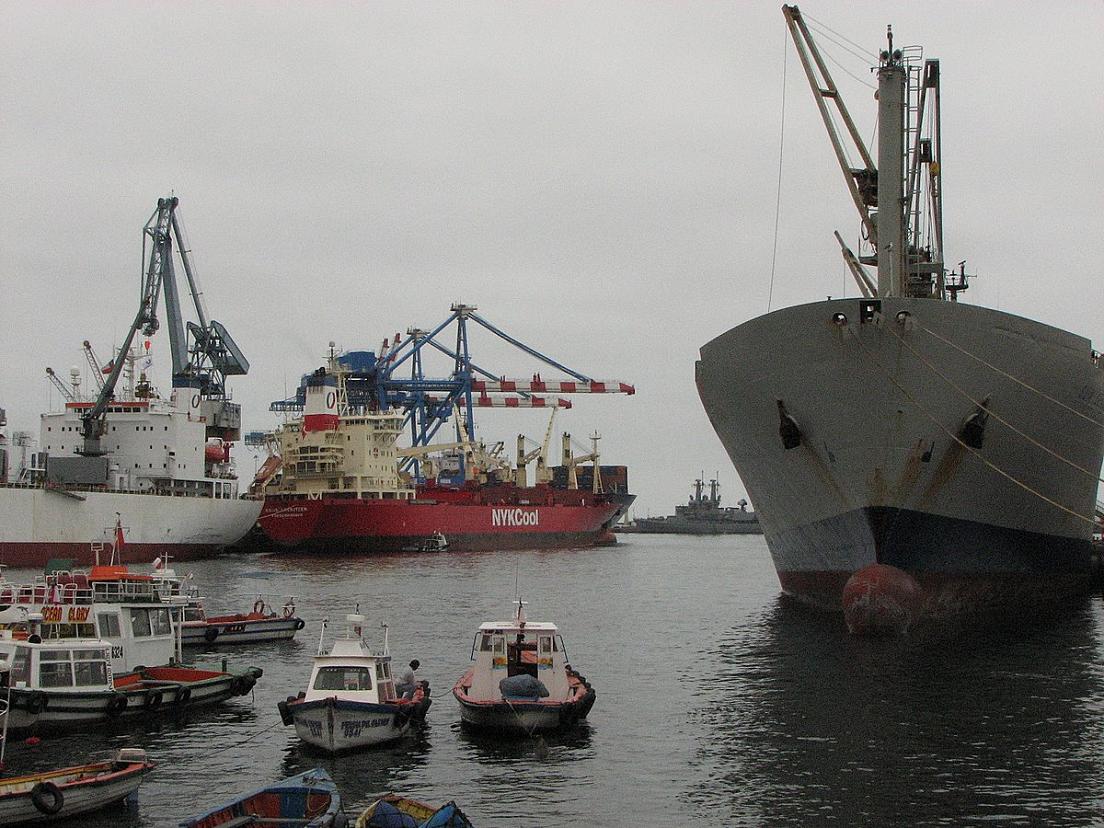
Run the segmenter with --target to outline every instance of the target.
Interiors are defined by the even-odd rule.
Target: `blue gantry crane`
[[[405,338],[396,333],[393,339],[385,339],[378,351],[352,351],[330,356],[343,373],[348,410],[377,411],[400,410],[404,412],[404,429],[408,431],[411,446],[429,446],[438,432],[458,409],[463,422],[457,426],[467,440],[474,435],[474,409],[478,407],[520,408],[571,408],[571,402],[559,395],[582,393],[635,393],[634,386],[618,381],[601,381],[574,370],[518,340],[478,314],[476,306],[454,303],[447,318],[432,329],[409,328]],[[545,380],[538,373],[527,379],[509,379],[474,362],[469,342],[469,323],[474,323],[539,362],[567,375],[565,379]],[[306,376],[294,397],[271,403],[270,410],[277,412],[301,412],[305,402]],[[429,351],[444,355],[452,368],[446,376],[427,376],[424,357]],[[404,466],[417,465],[416,457],[404,460]]]

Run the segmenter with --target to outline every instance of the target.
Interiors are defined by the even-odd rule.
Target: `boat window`
[[[45,650],[40,652],[39,675],[40,679],[39,685],[44,688],[69,687],[73,686],[73,674],[69,650]]]
[[[129,610],[131,619],[132,633],[134,637],[149,637],[151,634],[150,617],[148,611],[144,609],[135,609],[133,608]]]
[[[538,650],[539,654],[544,655],[550,654],[552,651],[552,636],[540,636],[538,639]]]
[[[97,615],[99,627],[99,636],[105,638],[117,638],[121,636],[119,620],[118,615],[107,613],[101,613]]]
[[[494,636],[488,635],[483,635],[482,638],[480,648],[481,651],[491,651],[493,647]]]
[[[313,689],[318,690],[336,690],[359,691],[372,689],[372,680],[371,669],[366,667],[335,667],[321,667],[316,677]]]
[[[89,661],[79,661],[74,665],[75,671],[76,686],[81,687],[107,685],[107,665],[105,661]],[[81,655],[96,655],[98,653],[80,654]],[[102,651],[98,655],[103,655]]]
[[[11,669],[11,682],[12,686],[27,686],[30,681],[30,651],[24,648],[20,648],[13,654]]]
[[[171,634],[172,630],[167,607],[149,610],[152,629],[154,635],[167,635]]]

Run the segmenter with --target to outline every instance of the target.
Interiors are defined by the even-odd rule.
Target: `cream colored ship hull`
[[[208,556],[241,539],[255,523],[262,504],[260,500],[170,496],[115,492],[78,492],[79,498],[47,489],[0,486],[0,563],[10,566],[41,566],[50,558],[75,558],[83,564],[93,563],[93,544],[100,544],[110,552],[117,515],[124,529],[124,562],[147,562],[166,551],[178,560]]]

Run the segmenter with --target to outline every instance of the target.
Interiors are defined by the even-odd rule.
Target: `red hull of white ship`
[[[420,489],[416,500],[336,498],[292,499],[278,496],[267,497],[258,522],[267,536],[277,544],[316,551],[362,553],[400,551],[438,532],[445,534],[450,551],[591,546],[612,541],[611,526],[623,515],[635,497],[631,495],[594,495],[589,492],[543,488],[518,489],[507,486],[476,489]]]

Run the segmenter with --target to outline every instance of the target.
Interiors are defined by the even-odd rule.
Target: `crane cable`
[[[772,305],[778,247],[781,201],[781,188],[783,172],[783,166],[785,131],[786,83],[788,60],[789,37],[787,33],[784,38],[782,83],[782,92],[780,112],[780,129],[778,159],[778,170],[776,188],[776,204],[774,222],[774,232],[767,310],[769,313]]]
[[[916,408],[926,416],[951,439],[990,469],[1022,489],[1063,512],[1094,527],[1097,525],[1094,518],[1085,516],[1076,511],[1065,506],[1033,488],[1025,482],[1021,481],[986,458],[978,451],[968,445],[956,434],[949,429],[928,410],[888,371],[853,330],[849,330],[854,340],[872,361]]]
[[[1100,483],[1104,483],[1104,479],[1097,473],[1087,469],[1066,458],[1019,429],[1000,415],[983,405],[982,401],[976,400],[966,391],[959,386],[928,359],[903,338],[897,331],[888,326],[885,326],[893,336],[921,362],[929,368],[962,396],[979,408],[984,408],[989,416],[999,422],[1037,448],[1052,456],[1056,459]],[[1071,411],[1068,406],[1062,406]],[[1014,379],[1008,375],[1004,376]]]

